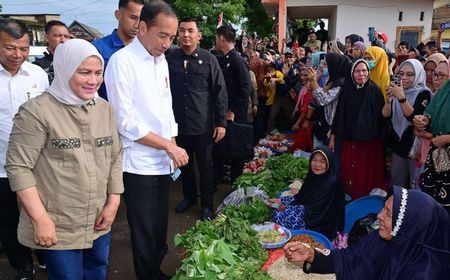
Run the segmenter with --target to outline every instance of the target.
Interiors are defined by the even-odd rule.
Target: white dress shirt
[[[171,160],[165,151],[134,142],[151,132],[169,140],[176,136],[178,128],[173,115],[168,66],[164,56],[154,57],[144,48],[139,39],[135,38],[130,44],[115,53],[109,60],[105,73],[105,83],[109,101],[115,112],[118,129],[123,143],[123,171],[143,175],[165,175],[171,172]]]
[[[49,86],[47,73],[42,68],[29,62],[25,61],[21,66],[18,72],[13,77],[0,63],[0,178],[4,178],[8,177],[4,168],[5,164],[9,138],[13,124],[13,119],[19,108],[26,101],[44,92]]]

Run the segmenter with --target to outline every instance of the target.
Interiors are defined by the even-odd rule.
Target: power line
[[[66,10],[61,12],[61,14],[73,12],[79,9],[81,9],[89,6],[99,2],[100,1],[96,0],[94,1],[93,1],[89,3],[73,8]]]

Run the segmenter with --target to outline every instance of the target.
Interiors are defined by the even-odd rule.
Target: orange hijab
[[[367,48],[365,52],[371,56],[375,63],[375,67],[370,71],[370,78],[380,89],[386,98],[386,90],[388,86],[390,81],[389,70],[389,65],[388,58],[386,52],[381,48],[376,46],[372,46]]]

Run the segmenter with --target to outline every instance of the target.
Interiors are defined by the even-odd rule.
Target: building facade
[[[421,42],[423,38],[431,37],[431,28],[433,16],[433,6],[434,0],[345,0],[341,1],[319,0],[261,0],[264,6],[268,15],[278,14],[279,23],[279,42],[286,37],[286,23],[287,19],[313,19],[322,18],[328,20],[328,28],[330,39],[339,38],[342,42],[346,36],[354,33],[363,36],[367,45],[368,37],[368,28],[373,27],[378,31],[386,33],[389,38],[386,46],[392,49],[401,41],[408,41],[414,46]]]

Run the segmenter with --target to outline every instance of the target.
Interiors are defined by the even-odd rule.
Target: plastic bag
[[[378,213],[371,213],[356,221],[353,226],[349,234],[348,239],[347,241],[349,246],[350,246],[355,243],[360,239],[369,234],[373,231],[378,230],[380,225],[377,217]]]
[[[421,157],[422,142],[422,138],[416,136],[415,135],[413,144],[408,155],[410,159],[419,160]]]
[[[229,205],[240,205],[245,203],[249,203],[255,200],[254,199],[254,198],[258,198],[262,200],[262,201],[266,201],[270,198],[269,197],[265,192],[258,187],[256,187],[252,186],[247,188],[247,192],[245,192],[244,188],[239,188],[228,195],[223,201],[221,205],[217,208],[216,212],[220,212],[221,209]]]

